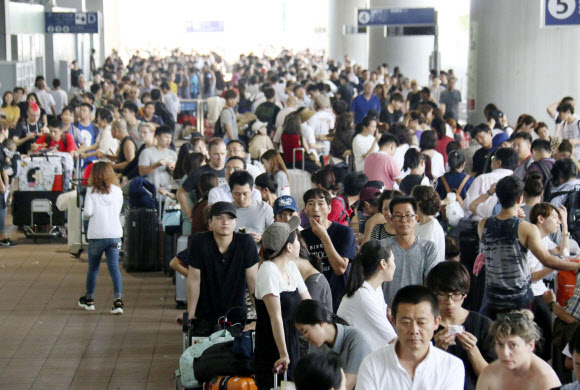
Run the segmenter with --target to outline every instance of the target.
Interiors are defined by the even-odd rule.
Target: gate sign
[[[359,26],[371,26],[376,25],[385,26],[383,25],[394,26],[400,25],[409,26],[432,25],[436,24],[435,9],[433,8],[378,8],[374,9],[358,9],[358,13],[357,18]]]
[[[95,34],[99,33],[99,16],[98,12],[45,12],[45,33],[65,33],[82,34],[84,33]]]
[[[544,22],[544,26],[576,26],[580,25],[580,0],[545,0],[544,15],[545,13]]]

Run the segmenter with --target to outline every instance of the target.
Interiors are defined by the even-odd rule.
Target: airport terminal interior
[[[580,115],[574,111],[579,94],[580,2],[571,0],[0,0],[0,389],[206,389],[211,390],[580,389],[580,147]]]

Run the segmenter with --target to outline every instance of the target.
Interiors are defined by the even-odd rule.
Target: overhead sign
[[[378,8],[376,9],[359,9],[357,17],[359,27],[360,26],[382,26],[386,25],[391,26],[408,26],[431,25],[436,24],[435,8]]]
[[[580,25],[580,1],[576,0],[545,0],[544,13],[544,26],[576,26]]]
[[[189,32],[224,32],[224,21],[190,21],[186,23],[186,30],[189,34]]]
[[[98,12],[45,12],[45,33],[65,33],[82,34],[84,33],[95,34],[99,33],[99,16]]]

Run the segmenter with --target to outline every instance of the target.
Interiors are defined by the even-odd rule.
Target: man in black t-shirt
[[[471,135],[474,140],[482,147],[475,152],[473,156],[473,162],[471,175],[474,177],[478,176],[482,174],[491,172],[491,157],[493,153],[492,148],[492,134],[491,130],[487,124],[483,123],[473,128]]]
[[[191,218],[191,207],[187,195],[190,194],[194,203],[197,199],[196,191],[197,189],[197,183],[200,176],[205,173],[214,173],[218,178],[218,186],[228,183],[225,178],[226,147],[225,142],[220,138],[214,138],[209,141],[208,146],[210,157],[209,163],[196,169],[192,172],[188,172],[188,177],[182,184],[177,193],[177,198],[185,215]]]
[[[246,310],[245,293],[247,286],[250,296],[253,296],[257,278],[258,264],[259,260],[254,241],[249,234],[234,233],[236,226],[236,209],[232,203],[226,202],[217,202],[211,206],[209,223],[211,231],[199,233],[192,236],[189,241],[188,276],[188,311],[191,318],[200,318],[217,322],[220,317],[224,316],[229,309],[239,306]],[[228,316],[228,321],[238,322],[244,319],[239,310],[234,310]]]
[[[43,133],[47,131],[45,124],[40,121],[41,112],[39,106],[35,103],[30,103],[27,112],[27,116],[26,120],[20,122],[10,136],[16,144],[18,152],[21,154],[28,154],[31,146]]]
[[[404,98],[402,94],[397,92],[390,96],[389,104],[380,112],[380,123],[386,123],[390,126],[401,121],[403,116],[401,109],[404,103]]]
[[[335,314],[340,304],[340,298],[348,280],[350,261],[356,256],[356,246],[354,233],[351,228],[328,220],[328,216],[330,212],[331,196],[326,190],[315,188],[309,190],[304,194],[305,212],[312,226],[301,232],[303,238],[311,255],[317,256],[323,264],[323,273],[329,282],[332,294],[333,307]]]

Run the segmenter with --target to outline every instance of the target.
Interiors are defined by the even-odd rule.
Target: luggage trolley
[[[51,242],[53,240],[63,235],[59,226],[53,226],[53,213],[52,202],[48,199],[34,199],[31,203],[31,225],[24,226],[24,231],[27,238],[32,238],[36,244],[38,238],[47,239]],[[44,226],[36,225],[34,222],[34,215],[38,213],[46,213],[49,217],[49,226]]]

